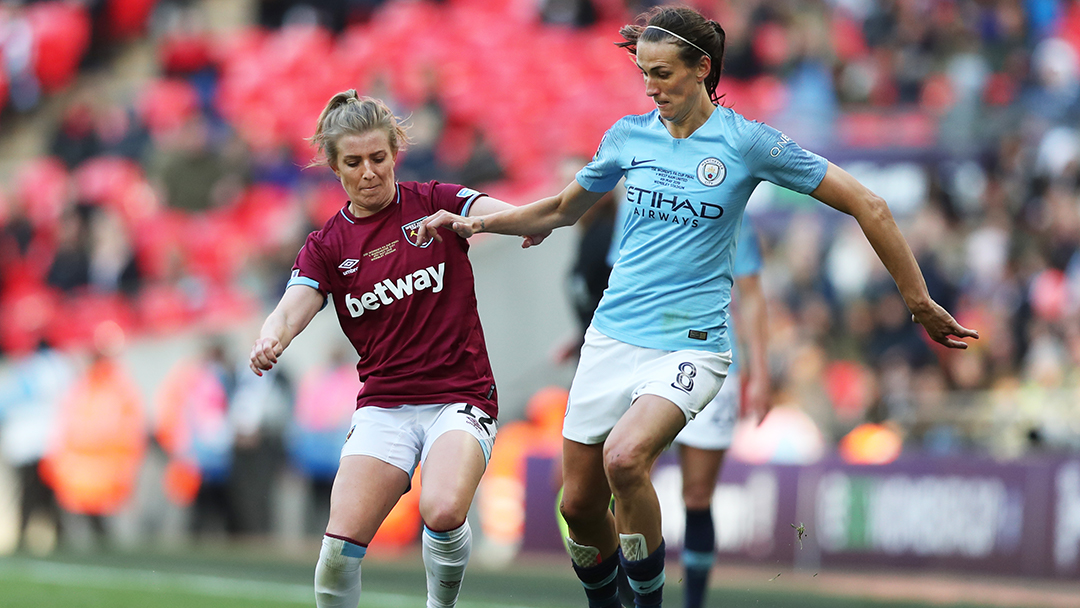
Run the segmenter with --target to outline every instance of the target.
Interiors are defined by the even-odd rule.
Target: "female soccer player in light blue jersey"
[[[638,607],[662,604],[664,554],[659,503],[648,474],[655,460],[683,428],[718,392],[730,363],[730,343],[726,328],[735,244],[747,199],[763,179],[805,194],[853,216],[894,279],[913,317],[933,339],[950,348],[967,348],[963,338],[978,338],[930,298],[922,274],[885,201],[838,167],[805,150],[777,130],[745,118],[718,103],[717,91],[726,37],[720,25],[689,8],[661,6],[642,14],[639,25],[626,25],[619,31],[642,72],[646,93],[657,105],[651,113],[622,118],[607,131],[594,158],[561,193],[515,209],[465,218],[440,210],[422,223],[418,238],[427,239],[443,226],[466,238],[480,231],[524,236],[572,224],[624,176],[629,215],[621,230],[618,259],[586,337],[571,391],[563,433],[563,512],[570,531],[568,548],[591,608],[617,607],[616,581],[620,562],[633,587]],[[607,507],[613,494],[616,502],[614,517]]]

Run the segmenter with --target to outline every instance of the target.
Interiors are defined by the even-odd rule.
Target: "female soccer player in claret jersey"
[[[510,205],[458,184],[395,182],[394,162],[406,139],[404,129],[384,103],[349,90],[335,95],[322,112],[312,140],[343,186],[349,201],[316,232],[311,234],[298,254],[286,292],[266,320],[250,353],[250,367],[255,374],[271,369],[296,335],[300,333],[331,296],[342,329],[360,356],[357,368],[362,384],[332,490],[330,515],[315,573],[316,604],[320,608],[357,608],[361,591],[360,566],[369,542],[401,495],[408,490],[413,470],[422,462],[420,511],[424,524],[422,543],[427,576],[428,608],[455,607],[471,547],[471,532],[466,517],[498,430],[496,388],[477,311],[472,270],[465,238],[416,241],[419,221],[441,210],[465,217],[508,209]],[[528,241],[542,240],[546,233],[539,232]]]
[[[763,180],[806,194],[854,217],[895,281],[911,313],[933,339],[950,348],[966,348],[963,338],[977,338],[930,298],[921,271],[884,201],[844,171],[767,125],[748,120],[717,102],[725,35],[720,25],[690,8],[660,6],[641,14],[639,24],[623,26],[620,33],[643,75],[645,92],[657,106],[650,113],[623,117],[607,131],[594,158],[560,194],[489,216],[464,217],[444,209],[423,222],[417,238],[426,239],[442,226],[465,238],[477,232],[525,235],[573,224],[590,206],[625,177],[628,220],[620,227],[619,255],[585,341],[570,394],[564,427],[562,512],[569,526],[569,552],[592,608],[617,606],[616,579],[620,563],[634,588],[637,606],[661,605],[665,558],[659,504],[648,474],[656,458],[718,392],[730,363],[727,310],[732,282],[732,257],[745,205],[753,189]],[[610,495],[615,494],[614,516],[608,509]]]

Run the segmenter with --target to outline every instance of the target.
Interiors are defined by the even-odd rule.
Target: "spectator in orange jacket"
[[[95,350],[90,364],[61,401],[55,432],[50,448],[42,463],[42,478],[54,489],[60,506],[72,513],[90,516],[98,535],[104,534],[104,517],[116,514],[128,503],[134,489],[147,444],[146,421],[139,391],[116,357],[123,347],[123,331],[112,321],[101,324],[95,331]]]

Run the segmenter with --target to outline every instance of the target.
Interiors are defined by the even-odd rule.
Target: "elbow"
[[[872,223],[888,222],[892,220],[892,214],[886,201],[878,195],[868,190],[861,205],[860,221],[868,221]]]
[[[573,225],[579,219],[580,215],[576,215],[570,206],[564,203],[560,203],[550,208],[543,220],[546,229],[554,229]]]

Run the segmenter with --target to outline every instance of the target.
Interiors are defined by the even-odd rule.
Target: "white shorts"
[[[425,460],[432,445],[441,435],[449,431],[460,430],[470,433],[478,440],[487,464],[497,432],[497,422],[477,407],[461,403],[452,404],[406,405],[389,408],[369,406],[357,408],[352,417],[352,425],[341,451],[341,457],[356,455],[370,456],[402,469],[411,477],[417,465]]]
[[[737,370],[729,373],[717,395],[694,419],[690,421],[676,437],[673,443],[704,450],[727,450],[731,445],[740,408],[740,383]]]
[[[697,350],[667,351],[634,346],[611,338],[590,326],[587,331],[578,366],[570,391],[562,435],[567,439],[588,445],[602,443],[621,417],[640,395],[649,394],[667,399],[680,408],[688,422],[713,399],[722,385],[731,361],[730,352],[718,353]]]

